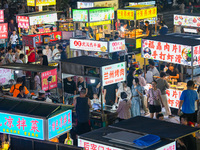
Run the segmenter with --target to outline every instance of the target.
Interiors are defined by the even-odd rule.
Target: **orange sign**
[[[117,19],[126,20],[134,20],[134,10],[117,10]]]
[[[148,18],[152,18],[157,17],[157,7],[152,7],[154,8],[145,9],[137,10],[136,13],[136,20],[144,19]]]

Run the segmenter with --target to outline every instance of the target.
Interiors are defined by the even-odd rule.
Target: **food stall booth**
[[[95,130],[91,132],[83,134],[82,135],[78,137],[78,146],[80,147],[84,147],[85,149],[92,150],[92,147],[101,147],[102,149],[119,150],[137,150],[141,149],[148,150],[176,150],[176,141],[179,139],[199,131],[199,128],[196,128],[164,121],[159,120],[141,116],[138,116],[133,118],[119,122],[120,123],[113,124],[108,127],[103,128]],[[149,135],[155,135],[161,138],[156,142],[156,143],[144,146],[140,146],[136,144],[135,140]]]
[[[22,137],[30,139],[32,141],[37,140],[44,141],[48,141],[54,138],[64,134],[68,132],[72,129],[72,112],[73,106],[69,106],[60,104],[56,104],[26,99],[22,99],[14,98],[9,96],[5,96],[0,98],[0,117],[1,115],[0,126],[1,124],[0,132],[9,136],[4,140],[10,140],[10,134],[15,140],[15,137]],[[18,146],[19,146],[22,141],[20,139],[17,141],[21,141]],[[28,145],[24,145],[25,147]],[[12,145],[17,146],[18,145]]]
[[[94,8],[89,8],[77,9],[73,9],[73,14],[74,28],[76,32],[77,28],[78,30],[82,30],[82,28],[85,28],[86,31],[89,31],[90,35],[89,34],[90,38],[94,38],[94,39],[98,40],[101,38],[106,38],[104,37],[110,38],[113,30],[112,31],[111,21],[114,20],[114,8],[112,7],[98,7]],[[78,28],[76,25],[78,22]],[[76,33],[75,36],[77,36]]]
[[[112,109],[112,106],[103,105],[103,88],[106,86],[121,82],[126,80],[126,63],[124,62],[102,58],[86,56],[79,56],[81,57],[76,57],[61,61],[62,76],[67,75],[67,74],[73,76],[82,76],[87,78],[88,79],[95,79],[97,80],[97,84],[100,83],[101,87],[99,88],[100,94],[100,100],[99,105],[100,105],[98,110],[93,110],[91,113],[91,123],[93,128],[95,128],[95,124],[97,124],[98,128],[104,126],[111,124],[116,118],[115,110]]]
[[[200,37],[193,36],[189,36],[184,34],[177,34],[173,33],[173,34],[164,35],[162,36],[150,37],[143,39],[142,40],[142,44],[141,53],[143,58],[147,59],[158,60],[162,62],[171,63],[177,64],[182,66],[183,67],[190,67],[192,71],[191,75],[187,79],[188,81],[190,79],[194,80],[193,73],[193,68],[200,65],[200,52],[199,39]],[[166,92],[168,96],[168,101],[169,105],[174,112],[177,113],[177,112],[179,105],[180,100],[179,99],[182,91],[186,89],[186,83],[184,79],[180,83],[179,80],[181,79],[168,79],[169,84],[170,88],[166,90]],[[147,89],[149,89],[150,85],[149,86],[148,84]],[[184,74],[184,71],[180,73]]]
[[[198,34],[199,36],[200,28],[200,15],[195,13],[186,13],[182,14],[174,14],[174,33],[183,33],[196,35]]]
[[[30,31],[32,27],[33,29],[35,25],[38,26],[37,29],[34,29],[38,32],[36,33],[44,33],[53,32],[49,29],[52,27],[53,27],[53,31],[57,31],[56,22],[57,21],[58,21],[57,15],[58,11],[45,11],[41,12],[34,12],[30,13],[18,14],[16,16],[16,21],[18,25],[20,35],[24,32],[25,35],[30,34],[32,33]],[[25,30],[22,33],[21,29]]]
[[[0,66],[0,68],[6,69],[9,70],[14,70],[16,74],[19,73],[19,70],[32,72],[40,72],[41,85],[41,89],[45,91],[51,90],[52,89],[57,88],[57,68],[48,66],[45,66],[33,64],[26,64],[14,63],[10,63],[12,64],[7,64]],[[35,92],[38,92],[34,90],[33,91],[34,86],[33,73],[32,73],[30,77],[26,77],[26,82],[25,84],[28,90]],[[4,89],[8,92],[10,89],[8,88],[6,89]],[[54,95],[51,91],[51,95],[53,96]]]
[[[145,21],[149,21],[149,23],[153,26],[155,26],[155,31],[152,31],[152,35],[156,35],[157,33],[157,27],[156,23],[157,19],[157,7],[153,6],[145,5],[137,5],[133,6],[130,6],[126,7],[123,9],[118,9],[117,12],[117,20],[120,21],[128,21],[127,25],[126,22],[124,25],[128,27],[120,26],[122,27],[117,27],[120,34],[122,38],[125,38],[127,47],[130,52],[132,52],[134,48],[135,49],[141,48],[141,42],[142,38],[147,37],[145,36],[147,35],[142,33],[146,31],[143,31],[144,23]],[[132,26],[130,25],[133,24]]]

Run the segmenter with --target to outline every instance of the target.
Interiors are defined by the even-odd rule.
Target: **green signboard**
[[[79,21],[82,22],[80,21],[84,22],[88,22],[88,10],[84,9],[73,9],[73,21]]]

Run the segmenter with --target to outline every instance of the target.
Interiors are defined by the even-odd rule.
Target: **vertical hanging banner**
[[[0,39],[7,39],[8,37],[8,23],[4,23],[0,24]]]
[[[4,22],[4,10],[0,10],[0,22]]]
[[[35,37],[27,36],[22,36],[22,41],[23,45],[33,47],[35,47]]]

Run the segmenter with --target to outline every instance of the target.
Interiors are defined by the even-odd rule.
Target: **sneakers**
[[[168,118],[172,118],[176,116],[173,115],[169,115]]]

